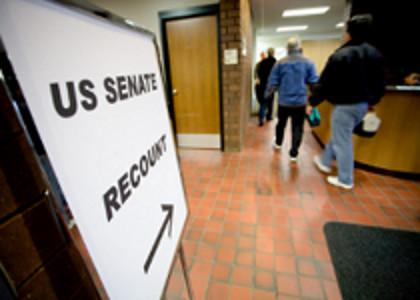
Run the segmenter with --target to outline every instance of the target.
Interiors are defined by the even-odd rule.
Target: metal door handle
[[[173,89],[172,93],[174,97],[175,96],[179,93],[178,92],[177,89]]]

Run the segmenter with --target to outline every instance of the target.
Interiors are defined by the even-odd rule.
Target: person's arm
[[[316,70],[315,65],[311,62],[308,63],[306,78],[305,79],[305,83],[309,86],[310,90],[311,94],[313,90],[316,83],[317,84],[319,81],[319,77]]]
[[[313,94],[314,87],[317,82],[319,81],[319,77],[317,74],[315,66],[312,62],[308,62],[307,68],[307,72],[305,80],[305,82],[309,87],[311,95]],[[309,115],[312,113],[312,108],[313,108],[311,104],[308,104],[306,108],[306,114]]]
[[[308,62],[307,72],[305,80],[305,83],[310,86],[312,86],[318,82],[319,81],[319,77],[317,74],[317,72],[315,66],[312,62]]]
[[[418,73],[410,73],[409,75],[404,78],[404,82],[409,85],[416,85],[420,84],[420,74]]]
[[[280,86],[281,78],[280,79],[281,73],[280,72],[281,64],[276,64],[271,70],[268,80],[267,86],[265,92],[264,97],[267,98],[271,97],[279,86]]]

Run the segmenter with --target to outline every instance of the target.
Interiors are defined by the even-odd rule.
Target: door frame
[[[222,82],[222,74],[221,51],[220,47],[221,43],[220,26],[220,8],[219,4],[212,4],[210,5],[198,6],[186,8],[163,11],[159,12],[160,27],[162,51],[164,66],[164,70],[168,103],[168,107],[174,130],[174,135],[177,141],[176,134],[176,128],[174,102],[172,91],[172,84],[169,55],[169,50],[167,36],[166,23],[170,21],[204,16],[214,16],[216,17],[217,51],[219,90],[219,97],[220,133],[221,151],[224,151],[224,134],[223,105]]]

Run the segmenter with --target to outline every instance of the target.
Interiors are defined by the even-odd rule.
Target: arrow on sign
[[[173,206],[173,205],[166,204],[162,204],[161,206],[162,210],[167,212],[167,214],[163,223],[161,227],[158,235],[148,256],[146,261],[144,265],[144,272],[147,273],[149,269],[152,262],[154,256],[161,240],[163,234],[169,222],[169,229],[168,236],[171,237],[172,228]]]

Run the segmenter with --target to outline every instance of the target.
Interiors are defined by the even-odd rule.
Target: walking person
[[[334,105],[332,116],[332,136],[322,155],[314,157],[314,162],[318,169],[325,173],[331,173],[331,165],[334,159],[337,161],[338,176],[328,176],[327,181],[332,185],[346,189],[352,189],[354,185],[353,171],[354,165],[352,135],[354,129],[362,120],[369,108],[378,103],[384,92],[385,88],[384,79],[383,60],[379,51],[367,42],[372,20],[371,15],[355,15],[347,22],[344,37],[345,43],[331,55],[321,75],[320,80],[313,91],[307,113],[311,112],[312,106],[316,106],[325,99]]]
[[[264,90],[262,90],[260,84],[260,80],[258,76],[258,74],[261,62],[266,58],[265,52],[263,50],[260,54],[260,60],[256,65],[254,71],[255,89],[255,93],[259,107],[259,111],[261,111],[264,100]],[[263,126],[263,122],[260,117],[260,113],[259,116],[259,126]]]
[[[287,48],[288,55],[274,66],[269,78],[265,96],[271,96],[278,88],[278,121],[276,127],[276,133],[273,145],[275,149],[279,150],[283,142],[284,131],[288,118],[291,117],[292,125],[292,143],[289,155],[291,161],[296,161],[298,156],[300,144],[302,140],[307,100],[307,85],[312,85],[319,81],[314,64],[302,55],[301,43],[297,37],[292,37],[288,39]]]
[[[274,96],[268,97],[264,97],[264,93],[267,85],[268,78],[270,74],[271,70],[277,60],[274,57],[274,49],[270,47],[267,51],[268,57],[263,59],[257,64],[255,72],[256,78],[255,83],[256,81],[256,89],[255,87],[258,102],[260,106],[259,111],[259,126],[262,126],[264,123],[264,117],[268,121],[272,120],[273,102]]]

